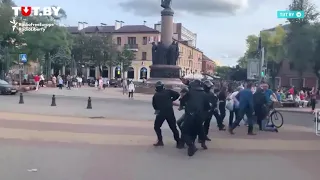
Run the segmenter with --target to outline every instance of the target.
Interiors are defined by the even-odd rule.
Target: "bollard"
[[[23,94],[21,93],[20,92],[19,104],[24,104]]]
[[[56,106],[56,99],[54,94],[52,97],[52,101],[51,106]]]
[[[88,98],[87,109],[92,109],[92,106],[91,97]]]

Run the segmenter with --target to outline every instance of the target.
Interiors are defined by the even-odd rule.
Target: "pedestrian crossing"
[[[0,112],[0,139],[9,140],[20,140],[30,142],[54,142],[76,144],[106,145],[123,146],[151,146],[155,141],[155,135],[153,131],[153,121],[147,121],[120,120],[112,119],[95,119],[71,117],[50,116],[29,114],[20,114],[4,112]],[[213,130],[210,134],[212,138],[212,142],[208,143],[209,148],[214,149],[222,149],[243,151],[248,150],[266,150],[270,151],[293,150],[320,150],[320,143],[312,129],[304,127],[291,125],[285,125],[282,131],[283,133],[274,134],[263,133],[253,137],[246,137],[244,129],[238,131],[238,134],[232,136],[224,132],[220,132]],[[174,145],[175,143],[167,126],[163,126],[165,144]],[[297,133],[302,136],[306,136],[306,138],[298,139],[285,139],[279,138],[286,133]]]

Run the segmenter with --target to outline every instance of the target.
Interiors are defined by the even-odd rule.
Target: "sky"
[[[277,10],[287,10],[291,0],[172,0],[172,9],[175,11],[174,22],[181,23],[188,29],[197,34],[197,47],[203,51],[210,59],[219,61],[223,65],[232,66],[236,65],[237,60],[243,55],[246,49],[246,36],[253,34],[258,35],[261,30],[272,28],[280,24],[285,24],[285,19],[277,19]],[[77,26],[77,22],[82,21],[86,22],[91,26],[100,25],[100,23],[104,23],[108,25],[114,25],[116,20],[124,21],[126,25],[139,25],[146,21],[146,25],[151,27],[161,19],[160,13],[161,9],[161,0],[119,0],[115,1],[107,0],[94,0],[90,1],[68,0],[47,0],[43,1],[35,0],[19,0],[14,0],[18,6],[33,6],[42,7],[54,5],[58,6],[64,9],[67,14],[67,18],[63,23],[70,26]],[[311,0],[320,10],[320,1]]]

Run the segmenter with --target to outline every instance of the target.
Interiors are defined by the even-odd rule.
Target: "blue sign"
[[[305,14],[304,11],[277,11],[277,17],[283,19],[281,18],[288,19],[297,19],[304,18]]]
[[[27,55],[25,54],[19,54],[19,61],[23,63],[26,63],[27,61]]]

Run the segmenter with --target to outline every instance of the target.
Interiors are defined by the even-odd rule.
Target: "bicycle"
[[[284,123],[282,114],[278,111],[276,109],[272,108],[270,111],[269,120],[268,125],[271,120],[272,125],[276,127],[277,128],[278,128],[282,127]]]

